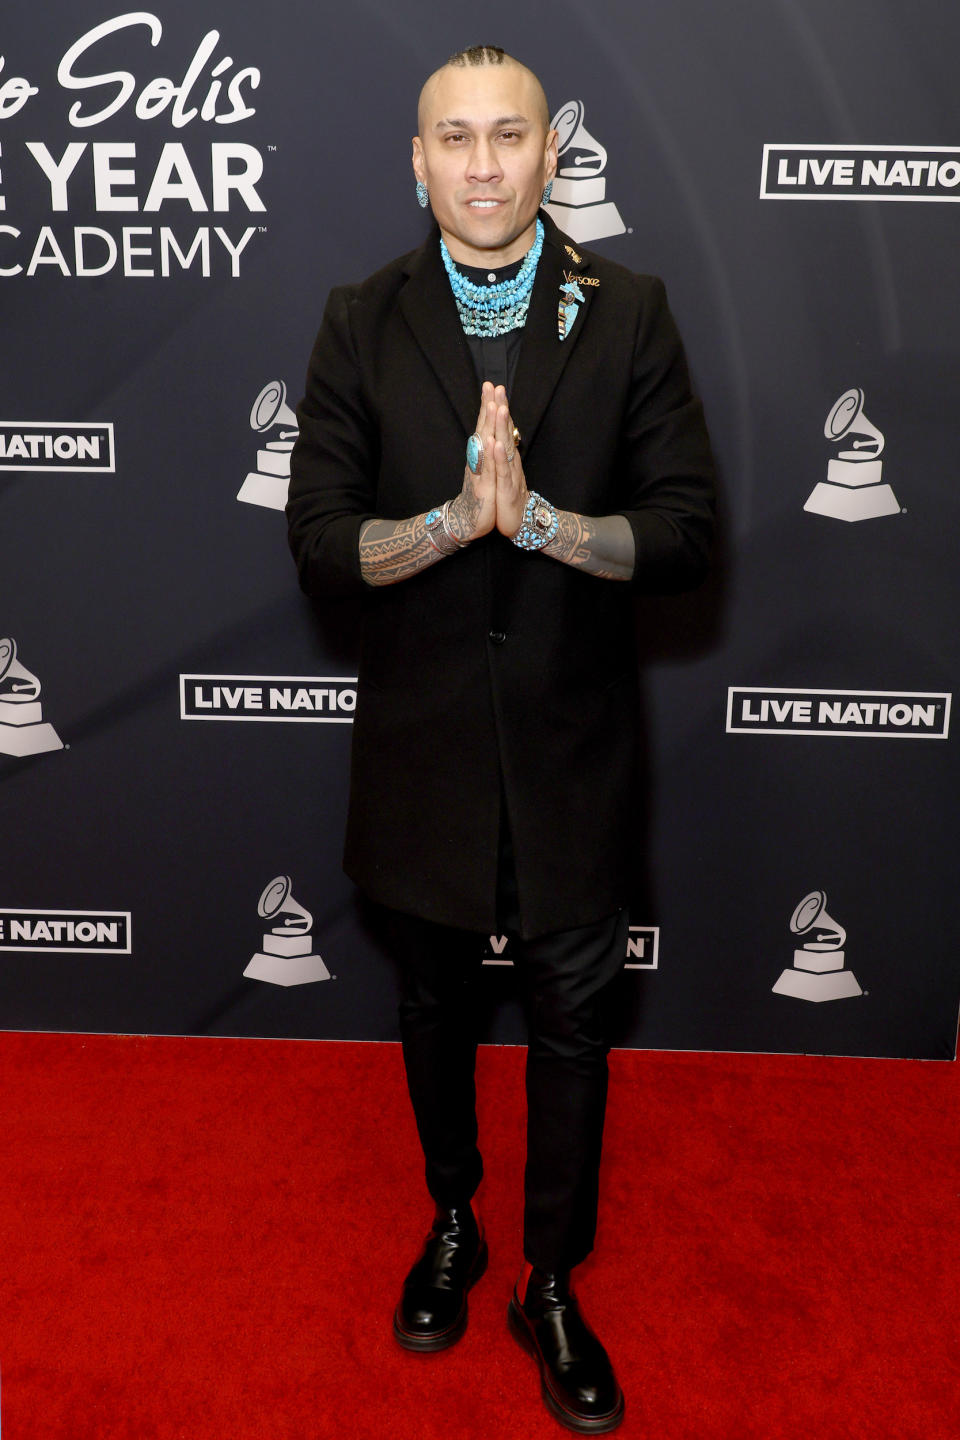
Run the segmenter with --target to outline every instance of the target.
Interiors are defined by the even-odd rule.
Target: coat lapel
[[[558,229],[550,217],[541,212],[545,233],[544,247],[538,267],[512,394],[509,398],[512,416],[521,433],[524,451],[529,449],[559,380],[577,344],[589,311],[592,287],[583,287],[584,302],[565,338],[561,341],[558,331],[558,310],[561,297],[561,287],[568,277],[589,274],[590,260],[575,248]]]
[[[548,215],[541,212],[546,237],[536,276],[512,393],[508,398],[513,418],[521,433],[524,450],[530,446],[565,367],[575,349],[588,317],[593,287],[583,287],[584,301],[562,342],[558,333],[558,308],[565,279],[589,274],[590,262],[562,234]],[[479,392],[474,367],[434,233],[409,261],[408,279],[399,296],[400,310],[461,422],[466,436],[472,433],[476,422]]]
[[[479,389],[471,356],[461,325],[449,281],[443,266],[436,230],[423,247],[411,257],[408,281],[399,294],[399,306],[409,327],[431,366],[462,424],[465,437],[474,431],[479,401]]]

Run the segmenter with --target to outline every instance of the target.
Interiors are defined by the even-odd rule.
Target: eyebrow
[[[473,126],[469,120],[452,118],[444,118],[435,123],[434,129],[440,129],[446,127],[457,129],[472,130]],[[492,122],[492,129],[507,124],[518,125],[529,125],[530,121],[526,116],[517,114],[499,117]]]

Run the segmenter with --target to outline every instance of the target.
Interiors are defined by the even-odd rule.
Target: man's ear
[[[546,141],[546,178],[549,182],[555,177],[558,167],[558,132],[554,129],[547,132]]]
[[[422,143],[419,136],[414,136],[412,142],[412,163],[416,179],[421,182],[425,182],[423,151]]]

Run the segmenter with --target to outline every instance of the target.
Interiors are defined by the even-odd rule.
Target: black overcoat
[[[541,211],[546,233],[510,401],[528,484],[560,508],[588,515],[625,514],[634,530],[637,562],[633,584],[596,578],[540,553],[523,552],[496,531],[407,580],[374,589],[362,580],[357,550],[361,525],[372,516],[403,519],[455,496],[462,483],[465,441],[476,425],[480,389],[434,236],[362,283],[332,290],[310,361],[292,461],[288,516],[291,545],[304,591],[315,597],[355,594],[365,610],[353,744],[344,869],[373,900],[435,921],[481,932],[494,931],[499,819],[502,792],[514,846],[524,936],[588,924],[620,907],[627,897],[634,807],[636,664],[631,591],[672,592],[697,583],[704,572],[713,514],[713,466],[700,403],[691,393],[682,347],[659,279],[639,275],[572,244]],[[558,335],[558,306],[566,272],[580,278],[585,302],[563,342]]]

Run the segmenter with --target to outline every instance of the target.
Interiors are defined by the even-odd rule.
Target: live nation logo
[[[761,199],[951,202],[960,201],[960,147],[886,146],[875,145],[847,146],[836,144],[814,145],[792,144],[764,144],[760,192]]]
[[[357,677],[253,676],[234,676],[210,674],[181,674],[180,679],[180,712],[182,720],[220,720],[278,722],[351,723],[356,705]]]
[[[114,428],[112,423],[53,421],[0,421],[0,470],[15,471],[115,473]]]
[[[14,952],[80,954],[111,954],[128,955],[132,953],[132,933],[131,912],[49,909],[2,908],[0,912],[0,951]]]
[[[653,970],[658,969],[660,929],[655,927],[630,924],[629,928],[626,949],[625,969],[640,969]],[[509,937],[490,935],[484,954],[483,965],[513,966],[513,961],[509,951]]]
[[[947,739],[952,695],[945,692],[915,692],[778,689],[759,687],[729,687],[725,731],[732,734],[770,733],[804,735]]]

